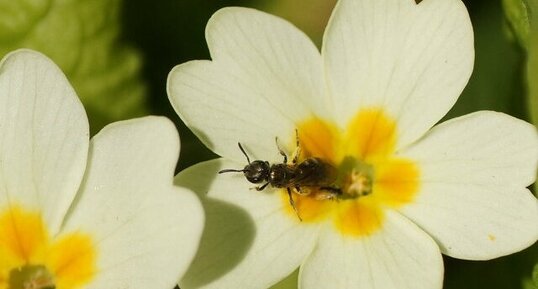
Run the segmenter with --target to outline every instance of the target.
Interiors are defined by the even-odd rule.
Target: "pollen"
[[[309,194],[292,194],[297,210],[303,222],[308,223],[332,220],[335,229],[343,235],[351,237],[362,237],[372,235],[382,228],[384,221],[384,208],[397,208],[413,201],[418,190],[420,173],[417,165],[412,160],[404,159],[396,155],[397,129],[396,122],[380,108],[361,109],[345,127],[341,128],[334,123],[317,118],[310,118],[300,123],[297,127],[301,152],[300,160],[310,157],[318,157],[334,166],[339,174],[334,186],[340,188],[343,193],[335,198],[321,198],[325,194],[321,188],[309,188]],[[288,207],[287,212],[289,216],[298,219],[293,210]],[[289,206],[289,202],[284,189],[282,200]]]
[[[352,197],[356,197],[363,196],[370,194],[372,189],[372,180],[370,176],[363,172],[355,169],[353,169],[349,175],[348,173],[346,180],[348,181],[342,185],[345,188],[344,193]]]
[[[63,234],[56,239],[51,237],[39,212],[25,209],[17,204],[0,210],[0,289],[23,288],[33,288],[37,289],[52,288],[80,288],[87,284],[94,276],[96,271],[96,252],[94,244],[89,235],[81,232]]]

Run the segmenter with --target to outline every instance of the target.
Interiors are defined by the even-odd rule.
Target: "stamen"
[[[358,171],[355,169],[353,169],[349,176],[349,184],[344,192],[352,197],[359,197],[367,195],[372,192],[372,181],[370,177],[366,173],[362,171]]]
[[[374,167],[371,165],[351,156],[347,156],[339,166],[340,182],[339,186],[342,190],[343,194],[339,196],[339,199],[354,199],[371,194],[373,191]]]

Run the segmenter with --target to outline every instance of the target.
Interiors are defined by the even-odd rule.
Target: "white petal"
[[[373,289],[433,289],[442,287],[443,275],[443,261],[437,245],[430,237],[410,221],[395,212],[387,212],[387,218],[382,231],[372,236],[356,239],[343,237],[332,228],[328,228],[322,232],[318,245],[302,267],[299,276],[300,288],[309,289],[345,289],[350,288]]]
[[[89,233],[97,244],[98,273],[90,288],[172,288],[186,270],[196,251],[201,234],[204,219],[201,205],[193,193],[187,190],[173,186],[173,174],[179,152],[179,139],[174,126],[168,119],[157,117],[149,117],[112,124],[106,127],[92,139],[90,150],[90,161],[86,178],[66,224],[64,232],[79,231]]]
[[[504,114],[492,112],[478,112],[448,121],[435,127],[417,143],[402,152],[403,156],[413,159],[417,162],[421,172],[421,187],[416,201],[403,209],[404,214],[412,219],[435,238],[445,254],[462,259],[489,259],[516,252],[533,244],[538,239],[538,205],[536,199],[524,188],[535,181],[538,161],[538,134],[532,125]]]
[[[237,148],[237,142],[245,143],[247,147],[252,146],[252,154],[265,157],[276,152],[274,141],[275,136],[279,136],[284,143],[292,143],[297,120],[301,120],[314,114],[323,116],[327,114],[327,103],[322,72],[321,56],[312,42],[301,32],[289,23],[277,17],[256,10],[244,8],[224,8],[215,13],[208,23],[206,30],[206,36],[213,61],[193,61],[175,67],[170,74],[168,81],[168,95],[176,111],[182,119],[204,143],[218,154],[232,159],[244,161],[244,157]]]
[[[180,173],[176,179],[178,183],[202,194],[208,193],[208,197],[202,198],[207,217],[200,248],[191,267],[180,284],[181,289],[204,288],[226,288],[265,289],[287,276],[299,266],[313,247],[319,226],[302,224],[292,216],[284,214],[283,206],[287,204],[271,189],[261,192],[247,189],[253,186],[245,180],[241,174],[228,174],[216,175],[217,171],[223,168],[234,167],[236,163],[219,159],[198,164]]]
[[[398,123],[398,147],[408,144],[422,135],[448,112],[459,96],[471,75],[474,59],[473,32],[467,10],[460,0],[426,0],[417,5],[414,0],[340,0],[336,6],[325,34],[322,54],[325,61],[330,90],[335,103],[335,110],[340,118],[340,122],[344,123],[361,108],[374,106],[384,108]]]
[[[487,111],[480,111],[447,121],[435,127],[416,143],[401,151],[401,155],[419,161],[421,170],[424,170],[423,181],[436,181],[485,185],[494,187],[505,186],[526,187],[533,183],[536,177],[536,169],[538,165],[538,134],[534,126],[521,120],[502,113]]]
[[[6,56],[2,61],[0,75],[0,188],[0,207],[11,204],[16,204],[40,210],[49,230],[53,235],[57,232],[68,208],[73,199],[82,179],[87,158],[89,139],[88,121],[81,103],[64,75],[56,65],[42,54],[28,50],[20,50]]]

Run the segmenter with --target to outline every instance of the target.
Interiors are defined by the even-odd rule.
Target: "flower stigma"
[[[337,176],[334,186],[341,190],[341,194],[328,198],[322,188],[309,188],[308,194],[293,194],[293,200],[303,222],[317,222],[330,219],[338,231],[345,236],[360,237],[371,235],[381,228],[384,220],[383,208],[396,208],[413,201],[419,186],[419,169],[413,161],[399,157],[394,150],[397,138],[396,122],[380,108],[367,108],[359,111],[351,120],[344,129],[338,128],[334,123],[317,118],[310,118],[297,125],[301,153],[299,161],[311,157],[317,157],[332,165],[337,171]],[[296,219],[294,211],[290,208],[286,211]],[[284,189],[282,201],[288,203]]]
[[[89,235],[79,232],[65,234],[58,238],[51,239],[40,213],[24,209],[20,206],[12,205],[0,211],[0,289],[46,289],[77,288],[83,287],[94,277],[96,270],[96,254],[95,247]]]

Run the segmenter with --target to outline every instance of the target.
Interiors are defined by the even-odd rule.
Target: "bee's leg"
[[[275,140],[277,148],[279,152],[283,157],[284,158],[283,163],[287,163],[287,156],[285,152],[281,149],[278,143],[278,137],[275,137]]]
[[[287,191],[288,195],[290,204],[294,210],[297,216],[302,223],[302,218],[301,218],[297,209],[295,205],[295,203],[292,197],[291,189],[288,186]]]
[[[301,189],[299,185],[295,185],[295,187],[294,187],[296,191],[298,194],[302,194],[302,193]]]
[[[341,195],[343,193],[341,189],[337,187],[329,186],[325,186],[327,187],[321,187],[320,190],[322,190],[334,193],[336,195]]]
[[[265,189],[268,185],[270,183],[265,183],[264,185],[255,187],[255,188],[257,191],[261,191]]]
[[[310,194],[310,190],[307,189],[306,191],[301,189],[302,188],[298,185],[295,185],[294,188],[295,192],[300,195],[306,195]]]
[[[301,153],[301,150],[299,136],[297,128],[295,131],[296,133],[296,148],[293,156],[292,163],[292,164],[296,164]]]

